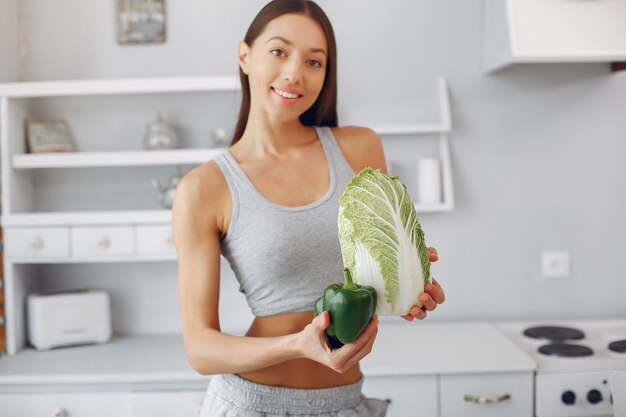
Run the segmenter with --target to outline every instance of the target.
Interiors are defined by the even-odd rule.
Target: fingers
[[[373,335],[368,339],[366,344],[352,356],[348,359],[343,367],[338,372],[345,372],[357,363],[372,351],[373,346],[377,333],[377,327]]]
[[[333,369],[340,373],[344,372],[358,362],[364,357],[371,352],[378,330],[378,317],[374,316],[364,331],[352,342],[343,346],[339,349],[332,352],[335,353]]]
[[[442,304],[445,300],[445,294],[443,289],[437,281],[433,277],[431,282],[425,286],[425,292],[438,304]]]
[[[417,306],[413,306],[410,310],[409,315],[414,318],[421,320],[425,319],[427,315],[427,313],[424,308],[421,308]]]
[[[435,262],[439,259],[438,256],[437,250],[433,247],[428,247],[427,250],[430,262]]]
[[[314,318],[313,322],[316,328],[323,330],[327,328],[330,324],[330,319],[328,311],[324,311],[316,317]]]

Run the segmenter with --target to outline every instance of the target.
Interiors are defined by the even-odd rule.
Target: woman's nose
[[[292,83],[297,83],[301,81],[302,75],[303,65],[299,60],[295,59],[291,59],[286,62],[283,71],[283,79]]]

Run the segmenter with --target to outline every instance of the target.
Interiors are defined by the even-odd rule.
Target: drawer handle
[[[500,403],[510,399],[512,395],[508,394],[497,395],[493,396],[483,396],[465,395],[464,399],[466,402],[470,402],[480,404],[487,404]]]
[[[42,250],[44,246],[44,242],[41,237],[37,237],[32,241],[30,246],[31,246],[32,249],[38,251]]]
[[[60,407],[53,410],[53,417],[67,417],[68,414],[67,411],[63,408]]]
[[[99,239],[97,243],[98,247],[103,248],[101,249],[106,249],[110,247],[110,241],[108,237],[106,236],[105,236],[100,239]]]

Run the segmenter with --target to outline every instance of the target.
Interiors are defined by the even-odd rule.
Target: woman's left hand
[[[409,314],[401,317],[410,322],[415,319],[422,320],[426,317],[428,311],[434,310],[438,304],[442,304],[445,300],[444,290],[434,278],[432,278],[432,282],[426,285],[423,293],[419,297],[419,299],[422,303],[423,307],[414,306],[410,309]],[[434,247],[427,248],[430,262],[436,262],[438,259],[437,251]]]

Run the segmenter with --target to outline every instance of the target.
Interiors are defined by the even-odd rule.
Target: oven
[[[496,324],[513,342],[529,354],[538,364],[535,372],[534,407],[536,417],[586,417],[609,416],[622,417],[626,416],[626,348],[626,320],[556,320],[552,321],[501,322]]]

